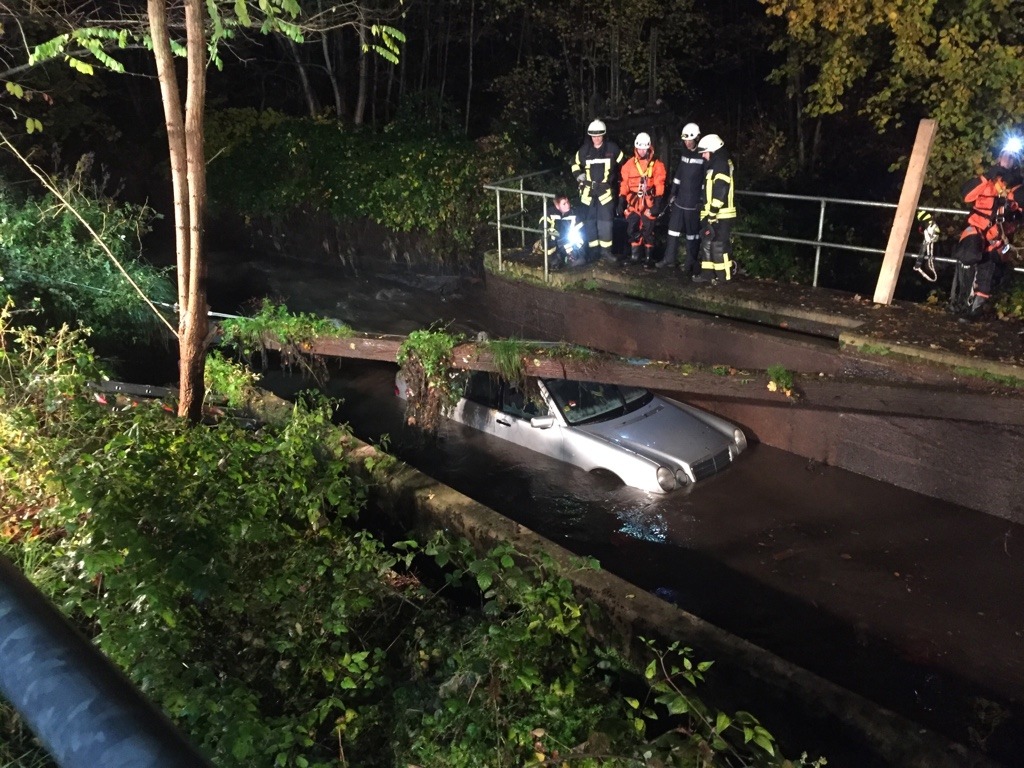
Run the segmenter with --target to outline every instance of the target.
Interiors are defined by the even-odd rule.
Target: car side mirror
[[[550,416],[535,417],[530,419],[530,423],[532,427],[542,429],[548,429],[555,425],[555,417],[548,415]]]

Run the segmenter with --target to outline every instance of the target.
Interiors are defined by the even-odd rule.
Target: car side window
[[[498,408],[499,402],[500,381],[497,377],[487,372],[478,371],[471,374],[466,385],[465,398],[471,401],[490,408]]]
[[[521,389],[507,384],[503,389],[502,411],[517,418],[528,420],[536,416],[547,415],[547,408],[538,407],[536,402],[526,397]]]

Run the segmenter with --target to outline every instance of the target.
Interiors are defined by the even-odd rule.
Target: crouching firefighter
[[[554,198],[555,211],[540,221],[546,233],[545,253],[549,261],[549,269],[558,270],[564,267],[572,267],[583,266],[587,260],[587,247],[584,230],[584,216],[579,207],[572,207],[568,195],[560,194]]]
[[[694,278],[694,282],[703,282],[707,273],[715,283],[719,280],[732,280],[734,273],[734,264],[731,253],[731,226],[737,215],[734,200],[734,169],[722,139],[716,133],[703,136],[697,146],[705,161],[705,175],[701,216],[701,278]]]
[[[976,265],[975,279],[966,313],[968,317],[976,317],[981,314],[994,289],[1002,278],[1015,250],[1008,240],[1021,221],[1024,192],[1021,188],[1022,180],[1015,151],[1004,149],[995,164],[984,173],[969,180],[962,188],[963,200],[973,206],[954,253],[960,268]]]
[[[654,223],[662,211],[667,173],[664,163],[655,158],[650,136],[646,133],[638,133],[634,143],[634,156],[622,164],[620,172],[621,178],[617,213],[626,219],[627,237],[631,246],[630,262],[653,265]]]

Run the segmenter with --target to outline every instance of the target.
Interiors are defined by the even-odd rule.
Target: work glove
[[[670,207],[674,206],[677,198],[676,195],[671,195],[671,196],[668,202],[668,206]]]
[[[710,241],[716,239],[717,231],[717,222],[713,219],[706,219],[702,228],[701,235],[702,240],[706,240]]]
[[[586,174],[581,172],[576,177],[576,181],[580,184],[584,184],[586,181]]]
[[[651,207],[651,213],[654,218],[658,217],[661,213],[663,209],[663,196],[659,196],[654,198]]]
[[[616,210],[616,215],[619,217],[625,216],[624,215],[626,207],[626,198],[621,196],[618,199]]]

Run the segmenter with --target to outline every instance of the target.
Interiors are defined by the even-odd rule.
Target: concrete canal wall
[[[753,439],[806,458],[1019,523],[1024,523],[1024,497],[1017,489],[1018,479],[1024,472],[1024,427],[902,415],[892,412],[881,395],[877,412],[844,412],[841,402],[828,409],[802,406],[799,400],[778,404],[682,394],[683,399],[741,424]],[[671,307],[595,292],[554,290],[532,283],[488,275],[487,290],[494,318],[500,322],[496,332],[503,336],[556,341],[565,340],[627,357],[763,370],[778,364],[791,371],[832,376],[865,375],[864,384],[903,382],[939,387],[950,378],[949,369],[885,357],[843,353],[839,343],[729,322]],[[1007,407],[993,396],[993,407]]]

